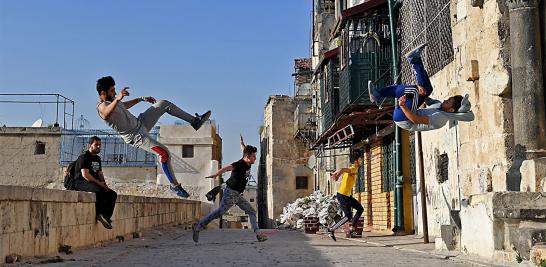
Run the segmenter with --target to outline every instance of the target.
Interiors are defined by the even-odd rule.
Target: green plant
[[[546,259],[541,259],[539,265],[541,267],[546,267]]]

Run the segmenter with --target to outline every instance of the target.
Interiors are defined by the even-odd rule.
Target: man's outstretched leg
[[[191,124],[194,129],[197,130],[210,118],[211,112],[212,111],[208,111],[201,115],[196,114],[193,116],[181,109],[177,106],[169,101],[165,100],[159,100],[145,111],[139,115],[139,118],[142,122],[145,128],[150,131],[164,113],[167,113],[173,116],[183,120]]]
[[[189,197],[189,193],[183,189],[175,177],[172,165],[171,156],[169,151],[167,147],[155,140],[147,133],[142,132],[140,135],[142,136],[142,145],[139,147],[144,150],[151,153],[155,153],[159,158],[160,163],[163,170],[165,174],[171,185],[170,189],[179,196],[185,198]]]
[[[424,92],[420,92],[420,96],[428,97],[432,93],[433,89],[431,82],[427,73],[424,66],[421,56],[422,51],[426,47],[426,43],[424,43],[409,52],[405,54],[405,56],[408,62],[412,67],[416,76],[416,81],[417,85],[424,89]]]
[[[238,200],[238,196],[240,193],[227,187],[224,190],[221,202],[219,208],[213,211],[204,217],[197,223],[192,226],[193,235],[192,236],[194,242],[198,242],[199,238],[199,232],[203,230],[211,221],[218,218],[222,215],[226,213],[232,206],[236,204]]]
[[[246,199],[245,200],[241,193],[238,197],[239,199],[236,205],[242,210],[249,216],[249,220],[253,231],[256,235],[256,237],[259,242],[263,242],[267,240],[267,236],[263,234],[258,232],[259,229],[257,225],[257,221],[256,212]]]

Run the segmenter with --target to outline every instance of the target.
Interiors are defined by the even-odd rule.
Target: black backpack
[[[64,178],[64,187],[68,190],[75,190],[75,165],[76,161],[74,161],[70,163],[67,168],[68,176],[67,174]]]

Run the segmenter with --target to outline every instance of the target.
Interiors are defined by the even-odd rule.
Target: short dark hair
[[[246,156],[248,156],[252,154],[252,153],[256,153],[257,152],[257,148],[253,146],[249,145],[246,145],[243,151],[243,155]]]
[[[452,97],[454,99],[454,103],[453,106],[454,112],[457,112],[461,106],[462,100],[463,100],[463,96],[459,95],[456,95]]]
[[[97,83],[96,88],[99,95],[103,91],[107,91],[111,88],[109,87],[115,86],[115,82],[113,78],[110,76],[106,76],[97,80]]]
[[[353,163],[362,156],[362,154],[360,150],[355,150],[351,152],[349,156],[349,160],[351,164]]]
[[[90,145],[97,141],[98,142],[102,140],[100,138],[96,136],[93,136],[89,138],[88,144],[90,144]]]

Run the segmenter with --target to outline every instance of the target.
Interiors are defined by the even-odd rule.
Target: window
[[[306,176],[297,176],[296,179],[296,189],[308,189],[308,177]]]
[[[383,182],[383,192],[387,192],[394,191],[396,174],[395,171],[395,143],[394,136],[390,135],[383,139],[382,150],[382,159],[381,166]]]
[[[36,141],[35,143],[35,147],[34,154],[36,155],[40,155],[45,154],[45,148],[46,150],[45,143],[40,141]]]
[[[117,154],[107,154],[106,157],[106,162],[112,163],[116,163],[120,164],[124,162],[125,154],[119,154],[115,153]]]
[[[449,160],[448,156],[446,153],[439,155],[437,157],[437,179],[439,183],[442,183],[448,180],[448,175],[449,165],[448,167]]]
[[[240,216],[240,221],[243,222],[248,222],[248,217],[246,216]]]
[[[182,148],[182,157],[185,158],[193,158],[194,156],[194,146],[192,145],[183,145]]]
[[[254,198],[250,198],[249,202],[254,202]]]

